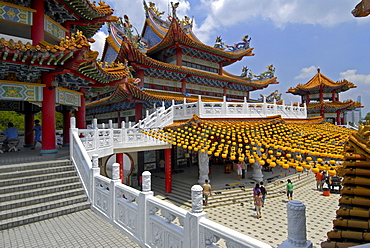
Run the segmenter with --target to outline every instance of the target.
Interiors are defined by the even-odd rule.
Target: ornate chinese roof
[[[276,77],[266,77],[260,80],[252,80],[237,76],[232,76],[229,74],[220,75],[213,73],[189,68],[171,64],[162,62],[151,58],[139,50],[127,40],[124,35],[121,48],[117,57],[119,61],[126,61],[135,63],[138,68],[144,69],[145,76],[152,77],[159,77],[164,79],[180,81],[181,79],[186,78],[187,82],[192,83],[217,87],[222,87],[226,86],[229,88],[244,91],[248,91],[265,88],[272,84],[277,84]]]
[[[58,45],[53,45],[41,40],[40,45],[32,46],[30,43],[24,44],[20,41],[16,42],[12,40],[6,41],[4,38],[0,39],[0,52],[1,56],[0,63],[0,79],[7,79],[10,73],[15,74],[15,80],[25,82],[37,82],[43,71],[48,71],[52,72],[56,70],[56,78],[60,87],[69,87],[71,84],[74,87],[85,87],[92,84],[108,84],[116,82],[125,78],[129,73],[127,67],[120,63],[105,65],[97,63],[96,59],[98,52],[91,51],[88,39],[81,32],[77,32],[77,34],[73,34],[71,38],[61,39]]]
[[[309,114],[312,113],[320,113],[320,110],[323,109],[325,113],[333,113],[337,111],[337,110],[344,111],[349,111],[358,108],[363,108],[361,102],[356,102],[352,100],[346,100],[348,101],[340,102],[339,101],[333,102],[325,102],[311,103],[307,104],[307,111]]]
[[[336,218],[333,222],[333,230],[327,233],[329,239],[321,244],[321,248],[328,248],[335,247],[340,248],[356,246],[361,244],[370,243],[369,221],[370,215],[370,141],[369,137],[370,131],[370,124],[360,126],[357,133],[350,135],[349,139],[345,146],[345,161],[342,170],[338,171],[338,175],[343,177],[341,196],[339,200],[339,208],[336,213]]]
[[[182,103],[185,98],[187,102],[194,102],[198,101],[198,97],[193,95],[185,95],[181,93],[172,92],[156,90],[148,89],[143,89],[137,86],[132,83],[133,79],[131,78],[127,80],[131,82],[118,84],[117,86],[110,96],[90,103],[86,104],[86,109],[96,108],[100,106],[116,104],[124,101],[141,102],[148,102],[159,103],[163,102],[170,103],[173,101],[176,103]],[[216,102],[220,102],[223,100],[219,98],[207,97],[202,97],[202,101],[209,102],[209,101]]]
[[[166,51],[166,55],[172,55],[176,52],[170,49],[175,46],[180,46],[184,54],[189,54],[196,57],[203,58],[207,58],[212,61],[217,62],[221,62],[225,65],[228,65],[238,60],[240,60],[245,56],[251,56],[255,55],[252,53],[253,49],[246,45],[243,49],[233,50],[227,51],[209,46],[204,44],[197,39],[185,32],[184,28],[180,24],[177,18],[173,18],[166,33],[162,40],[155,45],[149,48],[147,52],[148,56],[155,54],[164,50],[170,50]]]
[[[49,15],[57,20],[61,18],[60,11],[67,12],[72,12],[78,17],[76,21],[71,22],[75,25],[73,32],[78,30],[82,31],[85,36],[89,38],[93,36],[104,24],[106,22],[118,21],[118,18],[112,15],[114,11],[112,8],[103,1],[98,2],[98,6],[95,5],[95,0],[92,4],[89,0],[64,0],[58,1],[48,0],[49,4],[52,8],[49,8]],[[60,8],[56,9],[57,5]],[[66,15],[66,13],[63,14]]]
[[[306,92],[313,93],[319,93],[319,92],[321,88],[323,93],[330,93],[334,91],[340,93],[338,92],[343,92],[349,90],[350,88],[354,88],[358,87],[356,86],[352,83],[346,80],[345,79],[341,81],[335,82],[320,73],[320,69],[318,69],[318,73],[311,79],[305,84],[300,84],[295,87],[292,87],[288,89],[287,93],[291,93],[295,95],[306,95]]]

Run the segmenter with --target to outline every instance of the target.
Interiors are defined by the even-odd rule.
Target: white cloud
[[[363,85],[370,85],[370,74],[357,74],[357,70],[355,69],[351,69],[353,70],[348,70],[344,72],[341,72],[340,75],[341,79],[346,79],[351,82],[353,82],[356,86],[356,84]]]
[[[92,37],[95,41],[95,42],[91,44],[91,50],[100,52],[98,58],[101,58],[105,42],[105,40],[107,36],[103,31],[99,31]]]
[[[293,78],[295,79],[304,79],[313,77],[317,72],[317,67],[312,65],[312,66],[301,69],[300,74],[297,76]]]

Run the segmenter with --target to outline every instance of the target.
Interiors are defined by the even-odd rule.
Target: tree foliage
[[[5,130],[8,126],[8,122],[12,122],[16,128],[20,131],[24,131],[24,115],[16,112],[14,111],[0,111],[0,131],[1,131]],[[63,128],[63,116],[60,112],[56,112],[56,130],[62,130]],[[40,120],[41,126],[42,124],[42,117],[41,112],[39,112],[34,115],[34,120]]]

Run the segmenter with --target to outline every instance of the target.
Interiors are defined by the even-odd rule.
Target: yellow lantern
[[[318,162],[320,163],[324,161],[323,160],[322,158],[318,158],[317,161]]]
[[[332,165],[333,165],[337,162],[335,160],[331,160],[328,162]]]
[[[289,153],[287,154],[286,155],[287,158],[291,158],[293,156]]]
[[[285,163],[282,165],[283,170],[284,169],[288,169],[289,167],[289,165]]]
[[[276,163],[275,162],[271,162],[270,165],[270,167],[276,167]]]
[[[277,152],[276,154],[277,156],[281,156],[282,155],[281,152]]]
[[[250,165],[251,164],[255,163],[255,159],[251,158],[249,160]]]
[[[333,176],[336,175],[336,170],[332,169],[329,169],[328,172],[329,176]]]
[[[227,156],[227,154],[223,153],[222,156],[222,158],[226,158]]]
[[[313,169],[312,167],[312,172],[315,174],[319,173],[320,169],[319,171],[319,168],[315,167]]]
[[[259,163],[259,164],[263,166],[264,164],[265,166],[265,161],[264,160],[260,160]]]
[[[306,157],[307,162],[308,161],[312,161],[312,157]]]
[[[296,166],[296,171],[301,172],[303,171],[303,167],[299,166]]]

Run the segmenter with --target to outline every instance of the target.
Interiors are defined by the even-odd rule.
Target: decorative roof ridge
[[[164,37],[159,43],[147,50],[147,54],[152,54],[157,52],[163,49],[164,47],[169,46],[177,42],[189,46],[189,47],[194,46],[199,49],[204,49],[204,50],[225,58],[231,58],[236,57],[238,58],[246,56],[250,53],[250,57],[251,56],[255,55],[251,53],[254,49],[249,47],[245,50],[234,52],[231,51],[229,52],[221,50],[205,44],[198,39],[199,38],[195,39],[191,36],[187,34],[181,26],[177,18],[172,18],[169,29],[168,29],[167,33]]]

